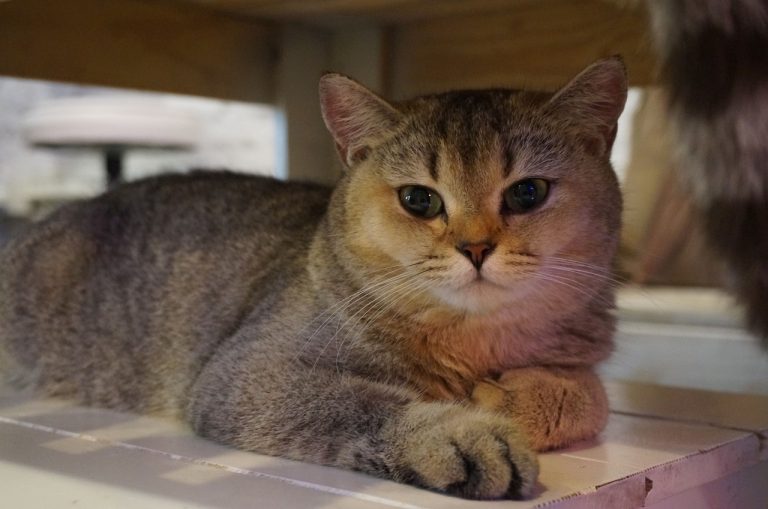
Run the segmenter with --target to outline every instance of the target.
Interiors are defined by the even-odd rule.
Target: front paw
[[[472,395],[473,402],[483,408],[490,409],[508,416],[524,431],[533,448],[540,451],[563,447],[578,441],[594,437],[604,428],[608,414],[607,398],[601,382],[590,369],[562,369],[537,367],[516,369],[505,372],[498,381],[484,381],[477,384]]]
[[[456,405],[437,403],[417,403],[410,406],[390,432],[391,440],[395,445],[395,478],[400,481],[470,499],[489,499],[508,498],[517,499],[530,496],[538,474],[537,460],[522,434],[512,422],[492,413]]]

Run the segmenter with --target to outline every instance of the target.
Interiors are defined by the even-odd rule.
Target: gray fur
[[[617,60],[598,62],[566,88],[567,93],[552,97],[507,90],[431,96],[392,106],[342,76],[324,77],[323,109],[343,159],[350,167],[335,189],[225,173],[166,176],[130,184],[89,201],[67,206],[13,242],[0,254],[0,351],[37,377],[36,386],[47,393],[89,404],[185,418],[200,435],[246,450],[362,471],[374,475],[475,499],[530,496],[538,473],[529,438],[529,426],[544,427],[531,444],[540,450],[595,435],[603,427],[604,395],[591,367],[611,352],[613,287],[607,274],[616,248],[621,201],[607,157],[625,92],[623,68]],[[432,288],[476,272],[454,248],[465,236],[493,236],[500,246],[489,260],[506,282],[506,270],[523,270],[503,291],[484,282],[473,298]],[[539,214],[523,217],[502,216],[497,186],[528,173],[558,179],[558,191]],[[394,178],[418,183],[433,177],[448,200],[448,213],[430,223],[410,216],[398,205]],[[521,369],[521,376],[503,378],[513,392],[517,387],[533,386],[498,405],[472,389],[482,381]],[[575,394],[572,414],[555,416],[560,421],[586,424],[562,430],[545,422],[551,412],[539,413],[549,394]],[[530,264],[547,268],[547,252],[570,254],[582,264],[537,282]],[[591,85],[606,79],[616,86],[605,94]],[[556,370],[522,370],[531,365],[559,366]],[[399,256],[417,256],[419,263],[403,264]],[[559,395],[552,408],[565,408]],[[568,277],[569,284],[557,284],[557,277]],[[502,306],[493,292],[510,301]]]

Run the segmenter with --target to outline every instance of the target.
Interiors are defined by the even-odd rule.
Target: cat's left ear
[[[352,79],[340,74],[329,73],[322,76],[319,84],[320,102],[323,119],[335,142],[340,156],[346,166],[350,167],[366,158],[370,148],[391,134],[402,120],[403,114],[383,99]]]
[[[589,152],[597,156],[605,156],[609,154],[616,136],[618,119],[624,108],[627,96],[627,79],[626,68],[621,57],[615,56],[599,60],[586,68],[556,93],[549,101],[549,105],[564,114],[567,122],[575,127],[584,141]]]

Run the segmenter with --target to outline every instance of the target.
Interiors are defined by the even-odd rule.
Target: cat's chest
[[[493,320],[456,321],[448,323],[414,322],[406,324],[397,331],[397,347],[403,359],[407,378],[426,394],[436,399],[453,399],[467,397],[478,380],[499,374],[516,365],[524,365],[526,357],[532,354],[535,346],[519,329],[501,318]]]

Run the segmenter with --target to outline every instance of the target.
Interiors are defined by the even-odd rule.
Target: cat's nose
[[[481,242],[479,243],[462,243],[457,246],[457,250],[473,263],[476,269],[479,271],[483,263],[491,253],[496,246],[488,242]]]

